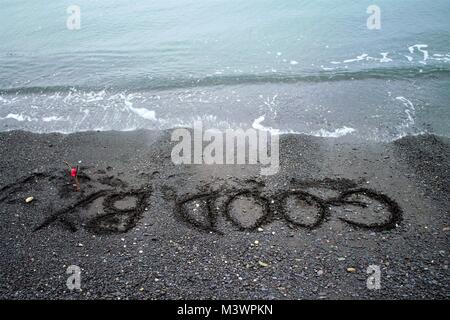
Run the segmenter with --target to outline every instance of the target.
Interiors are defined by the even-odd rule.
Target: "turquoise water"
[[[381,12],[381,30],[368,30],[366,21],[370,14],[365,11],[374,1],[291,0],[275,1],[255,0],[237,1],[200,0],[108,1],[104,0],[56,1],[2,0],[0,15],[0,130],[22,129],[40,132],[59,131],[68,132],[99,129],[129,130],[139,128],[162,129],[180,125],[189,125],[193,119],[201,119],[208,126],[217,128],[260,126],[284,132],[294,132],[325,136],[347,135],[372,140],[390,140],[409,134],[429,132],[450,136],[450,0],[426,1],[420,0],[375,1]],[[69,15],[65,10],[74,3],[80,7],[80,30],[69,30],[66,25]]]

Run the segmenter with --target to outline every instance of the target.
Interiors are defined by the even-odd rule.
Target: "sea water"
[[[92,130],[166,129],[181,126],[191,126],[194,120],[201,120],[206,127],[221,129],[251,127],[281,133],[299,133],[327,137],[344,136],[377,141],[391,141],[407,135],[427,133],[450,136],[450,0],[398,0],[313,0],[151,0],[70,0],[52,1],[0,0],[0,131],[20,129],[36,132],[70,132]]]

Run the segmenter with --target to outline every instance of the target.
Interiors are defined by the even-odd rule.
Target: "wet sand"
[[[171,161],[170,131],[89,132],[66,135],[13,131],[0,134],[0,254],[0,298],[7,299],[338,299],[449,299],[449,210],[450,146],[449,139],[433,136],[408,137],[391,143],[352,143],[334,139],[288,135],[281,137],[280,156],[281,166],[278,174],[266,177],[260,175],[259,166],[241,165],[174,165]],[[66,285],[66,268],[74,264],[81,268],[81,290],[70,291]],[[371,265],[379,266],[381,273],[380,289],[372,290],[367,287],[367,268]],[[81,192],[75,192],[64,160],[79,165]],[[25,199],[31,196],[33,200],[26,204]]]

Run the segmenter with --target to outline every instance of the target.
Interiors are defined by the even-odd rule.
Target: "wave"
[[[295,74],[274,73],[269,75],[265,74],[218,75],[214,75],[195,78],[160,78],[150,79],[146,78],[127,81],[120,85],[94,86],[80,86],[76,85],[72,86],[68,85],[64,86],[31,86],[4,88],[0,89],[0,94],[4,95],[19,94],[37,94],[76,91],[94,91],[107,90],[116,91],[125,90],[129,92],[160,90],[180,89],[184,88],[218,86],[270,83],[300,83],[304,82],[308,83],[361,80],[370,79],[403,80],[407,80],[421,78],[429,78],[446,77],[450,76],[450,68],[446,66],[430,66],[425,65],[420,66],[377,68],[356,71],[336,70],[325,70],[313,73]]]

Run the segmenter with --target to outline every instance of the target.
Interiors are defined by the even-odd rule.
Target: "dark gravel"
[[[283,136],[281,143],[281,170],[276,176],[263,177],[256,166],[174,166],[171,157],[170,132],[93,132],[70,134],[37,134],[15,131],[0,134],[0,298],[7,299],[350,299],[449,299],[449,154],[449,140],[433,136],[409,137],[390,144],[351,144],[337,140],[297,136]],[[74,264],[81,268],[81,290],[70,291],[66,285],[66,268]],[[366,285],[368,265],[378,265],[381,270],[381,290],[369,290]],[[63,160],[79,165],[82,193],[75,192]],[[399,215],[399,220],[391,220],[394,212]],[[25,198],[34,197],[32,202],[26,203]]]

